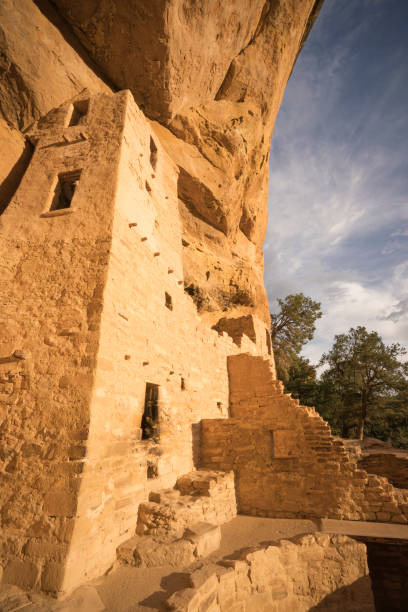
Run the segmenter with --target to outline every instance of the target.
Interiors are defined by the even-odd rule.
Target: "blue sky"
[[[387,343],[400,342],[408,348],[408,0],[326,0],[299,58],[288,84],[275,128],[270,154],[269,222],[265,245],[265,282],[272,311],[276,309],[276,298],[300,291],[322,302],[323,318],[319,321],[315,338],[302,352],[315,363],[331,345],[335,334],[345,332],[352,326],[362,325],[379,332]]]

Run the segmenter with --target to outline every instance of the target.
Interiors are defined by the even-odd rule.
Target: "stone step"
[[[164,489],[150,493],[148,502],[140,504],[137,518],[136,535],[116,549],[119,562],[142,567],[156,567],[162,565],[187,565],[217,549],[219,545],[220,535],[219,526],[235,517],[237,513],[233,472],[227,472],[207,470],[197,470],[179,477],[173,489]]]
[[[202,522],[198,522],[187,528],[181,538],[163,538],[152,536],[134,536],[119,546],[117,550],[117,558],[120,563],[133,566],[146,568],[166,566],[179,567],[185,567],[200,559],[208,556],[219,548],[221,539],[220,526]]]

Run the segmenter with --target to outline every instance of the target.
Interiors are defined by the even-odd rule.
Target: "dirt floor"
[[[154,610],[163,610],[163,603],[175,590],[189,586],[186,582],[186,575],[181,567],[179,571],[174,568],[166,567],[155,569],[141,569],[126,567],[120,567],[98,581],[93,582],[108,612],[134,612]],[[309,533],[317,531],[317,525],[311,520],[272,519],[238,516],[222,527],[222,538],[220,550],[204,560],[215,562],[224,557],[229,556],[239,550],[265,542],[269,542],[288,538],[298,534]]]

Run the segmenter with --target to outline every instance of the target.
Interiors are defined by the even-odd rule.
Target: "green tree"
[[[343,407],[338,391],[332,380],[323,373],[319,380],[317,373],[317,368],[302,356],[297,356],[289,369],[289,373],[288,380],[285,386],[287,392],[291,392],[292,396],[299,399],[302,405],[315,407],[324,419],[330,423],[333,433],[343,437],[348,437],[351,425],[351,411],[349,406]]]
[[[271,313],[271,336],[276,361],[278,378],[286,384],[289,379],[289,369],[294,363],[304,345],[313,338],[316,320],[322,316],[321,305],[319,302],[315,301],[301,293],[291,294],[282,299],[277,300],[280,308],[279,312],[275,314]]]
[[[399,360],[406,352],[405,348],[397,343],[386,346],[378,333],[373,331],[369,333],[365,327],[360,326],[356,328],[351,328],[348,333],[335,336],[334,344],[330,351],[322,356],[320,364],[329,366],[322,378],[326,383],[332,385],[334,395],[337,399],[337,411],[339,420],[343,422],[343,435],[354,415],[357,415],[357,438],[363,439],[365,426],[368,416],[379,419],[384,411],[386,404],[391,409],[392,404],[403,407],[408,381],[408,366]]]
[[[312,365],[309,360],[301,356],[296,356],[289,368],[288,375],[288,379],[285,387],[287,392],[291,393],[293,397],[299,399],[302,404],[308,406],[314,406],[318,400],[319,390],[319,383],[315,366]]]

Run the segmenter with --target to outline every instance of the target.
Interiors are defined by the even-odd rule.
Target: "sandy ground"
[[[122,566],[112,571],[106,576],[90,583],[95,587],[108,612],[148,612],[152,610],[164,610],[164,602],[175,590],[188,587],[186,569],[170,567],[166,567],[150,569],[141,569]],[[220,550],[204,560],[215,562],[223,557],[233,555],[236,551],[265,542],[269,542],[287,538],[300,534],[318,531],[317,524],[310,520],[270,519],[238,516],[222,527],[222,538]]]

